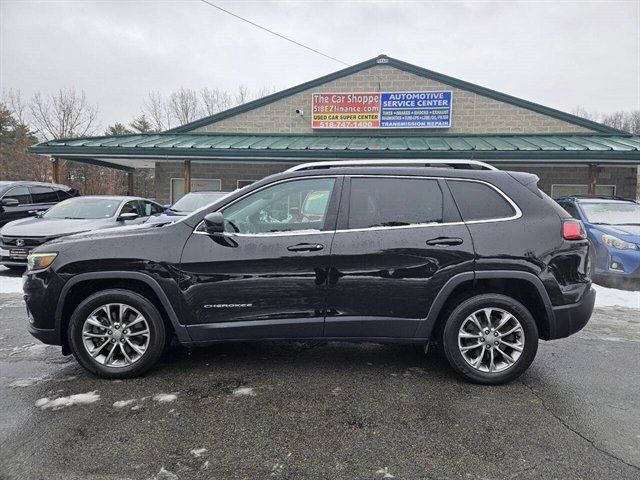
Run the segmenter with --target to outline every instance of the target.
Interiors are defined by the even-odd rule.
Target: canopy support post
[[[51,164],[51,183],[54,184],[59,184],[60,182],[60,160],[56,157],[52,157],[50,158]]]
[[[191,160],[184,160],[184,168],[183,172],[184,184],[184,193],[186,194],[190,192],[191,190]]]
[[[134,194],[134,172],[132,171],[128,171],[127,174],[127,181],[128,185],[127,190],[127,195],[129,196],[133,196]]]
[[[589,164],[589,177],[588,194],[591,195],[595,195],[596,193],[597,177],[598,169],[597,165],[593,164]]]

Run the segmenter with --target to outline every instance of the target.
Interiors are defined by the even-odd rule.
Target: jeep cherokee
[[[101,377],[126,378],[142,374],[157,363],[171,338],[188,347],[243,340],[318,340],[402,342],[425,346],[438,343],[455,372],[477,383],[500,384],[517,378],[533,362],[539,341],[565,337],[583,328],[592,313],[595,297],[588,274],[588,244],[582,224],[537,188],[537,176],[500,170],[479,161],[351,161],[305,164],[247,186],[173,224],[137,226],[71,236],[42,245],[31,254],[23,285],[31,333],[43,342],[62,346],[63,355],[72,353],[83,367]]]

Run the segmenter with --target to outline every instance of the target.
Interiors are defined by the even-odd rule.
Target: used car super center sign
[[[360,129],[393,128],[451,128],[451,113],[452,91],[430,91],[428,92],[368,92],[346,93],[313,93],[312,98],[312,129]]]

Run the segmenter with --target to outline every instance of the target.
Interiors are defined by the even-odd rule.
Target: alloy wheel
[[[466,362],[475,369],[482,372],[494,373],[506,370],[515,364],[524,350],[525,340],[524,330],[519,320],[512,314],[500,308],[482,308],[471,314],[463,321],[458,333],[458,348]]]
[[[135,363],[145,354],[149,345],[150,337],[149,323],[145,317],[136,309],[129,305],[121,303],[112,303],[103,305],[96,309],[85,319],[82,329],[82,341],[86,350],[95,361],[105,366],[116,368],[126,367]]]

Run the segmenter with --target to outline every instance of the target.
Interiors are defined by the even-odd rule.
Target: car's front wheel
[[[502,384],[513,380],[522,374],[532,362],[536,354],[538,345],[538,330],[534,319],[526,307],[511,297],[497,294],[482,294],[467,299],[452,311],[443,330],[442,345],[447,359],[454,370],[465,378],[476,383],[491,384]]]
[[[163,353],[166,342],[166,329],[161,316],[156,307],[148,300],[139,294],[131,291],[119,289],[111,289],[97,292],[86,299],[76,308],[70,320],[68,331],[69,344],[75,357],[84,368],[96,375],[107,378],[131,378],[143,374],[157,363]]]

